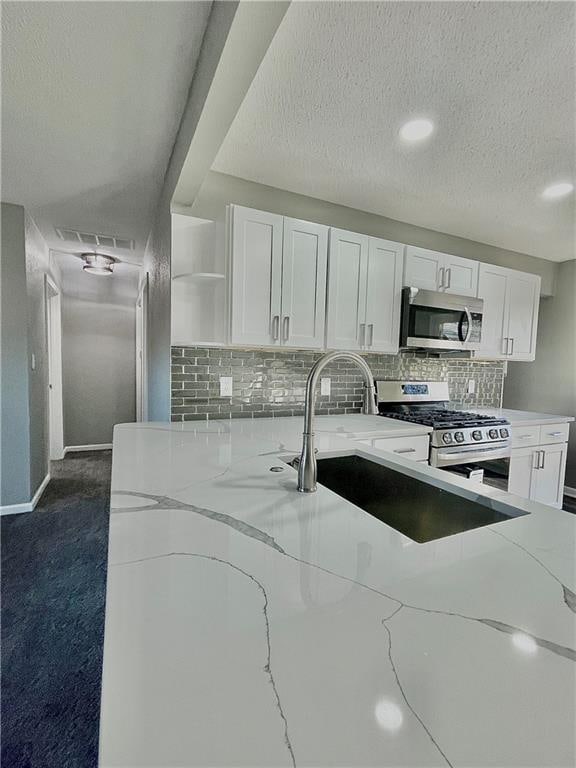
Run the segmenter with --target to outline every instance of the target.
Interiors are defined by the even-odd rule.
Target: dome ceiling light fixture
[[[112,275],[113,271],[114,265],[116,263],[116,259],[107,255],[96,253],[84,253],[80,255],[84,263],[83,270],[90,274],[102,276]]]

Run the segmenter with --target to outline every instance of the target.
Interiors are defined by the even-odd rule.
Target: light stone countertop
[[[544,424],[564,423],[574,421],[574,416],[569,416],[541,413],[503,408],[477,407],[467,405],[460,405],[458,409],[507,419],[513,426],[522,426],[526,427],[535,425]]]
[[[576,763],[576,616],[575,571],[576,517],[354,442],[349,437],[366,434],[364,423],[381,435],[381,417],[319,417],[316,443],[321,455],[357,454],[437,486],[514,514],[523,509],[531,514],[420,545],[320,485],[316,494],[297,493],[295,471],[282,460],[300,451],[302,418],[283,418],[116,426],[114,444],[100,743],[100,767],[163,766],[480,766],[570,766]]]

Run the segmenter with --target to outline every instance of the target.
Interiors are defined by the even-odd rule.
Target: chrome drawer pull
[[[529,439],[533,437],[535,435],[529,434],[524,435],[518,436],[518,439]]]
[[[393,453],[394,452],[401,454],[416,452],[416,449],[412,448],[409,448],[405,449],[393,449]]]
[[[563,432],[559,431],[555,431],[557,432],[551,432],[547,434],[550,436],[559,436],[563,435]]]

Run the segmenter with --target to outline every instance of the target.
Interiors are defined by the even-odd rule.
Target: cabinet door
[[[506,336],[510,339],[508,359],[523,360],[535,360],[536,337],[540,290],[540,280],[539,276],[510,271],[508,277],[508,326]]]
[[[531,498],[531,491],[533,479],[533,474],[538,472],[535,468],[537,461],[537,448],[512,449],[509,465],[508,492],[512,493],[527,499]]]
[[[505,330],[507,319],[506,303],[507,299],[507,285],[508,273],[506,269],[481,263],[479,269],[478,296],[483,299],[484,304],[483,311],[481,346],[479,353],[474,356],[486,357],[497,359],[506,357],[506,349]]]
[[[231,332],[231,343],[253,345],[275,345],[280,343],[281,283],[283,216],[273,214],[232,205],[231,268],[232,283]]]
[[[561,508],[563,499],[563,493],[567,448],[567,444],[556,444],[537,449],[540,455],[539,468],[534,471],[531,493],[531,499],[544,504]]]
[[[327,347],[345,350],[357,350],[362,348],[365,339],[366,309],[366,285],[369,238],[363,235],[331,228],[329,242],[327,337]]]
[[[396,354],[399,348],[400,316],[404,245],[376,238],[370,238],[367,271],[366,326],[365,349],[375,351]]]
[[[443,265],[444,259],[444,254],[437,252],[407,245],[406,249],[405,260],[404,277],[403,284],[406,286],[416,287],[426,290],[437,291],[443,285],[444,269]]]
[[[446,254],[444,262],[444,284],[445,292],[459,295],[476,297],[478,289],[479,262]]]
[[[294,219],[285,218],[283,236],[282,279],[281,343],[285,346],[304,348],[322,348],[324,344],[326,308],[326,284],[328,237],[328,227]]]

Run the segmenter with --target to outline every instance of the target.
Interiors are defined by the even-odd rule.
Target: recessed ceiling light
[[[542,197],[546,199],[556,199],[569,195],[574,189],[574,185],[570,182],[561,182],[547,186],[542,193]]]
[[[431,135],[434,130],[434,123],[428,119],[417,119],[405,123],[400,130],[400,136],[404,141],[413,142],[425,139]]]
[[[81,255],[84,262],[83,270],[87,273],[102,276],[107,276],[113,274],[113,267],[116,260],[112,257],[106,255],[94,253],[85,253]]]

